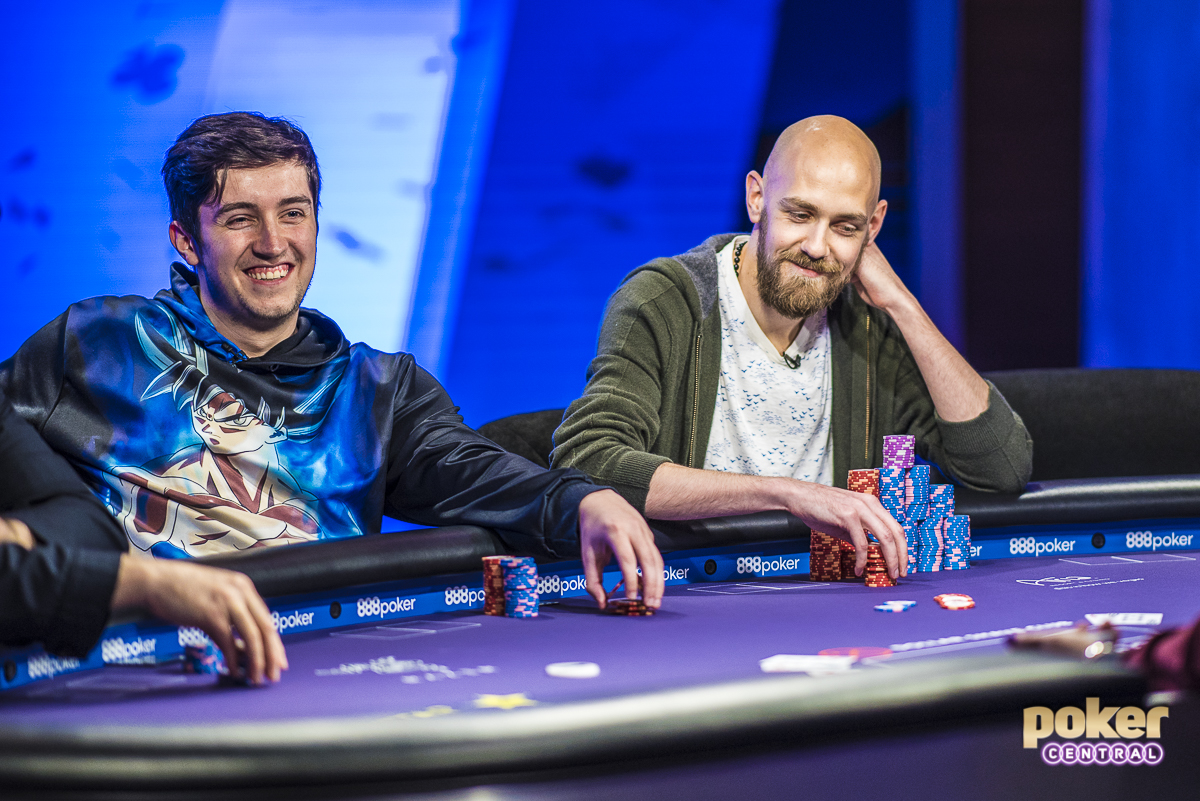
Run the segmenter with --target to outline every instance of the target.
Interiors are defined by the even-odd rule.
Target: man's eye
[[[236,216],[226,220],[225,226],[230,227],[243,227],[250,223],[250,218],[245,216]]]

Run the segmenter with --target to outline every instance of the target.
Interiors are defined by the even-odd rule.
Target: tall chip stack
[[[810,579],[816,581],[860,580],[854,575],[856,551],[852,545],[818,531],[813,531],[810,548]],[[895,587],[895,583],[888,575],[879,545],[869,545],[867,566],[862,579],[868,587]],[[875,495],[879,494],[880,479],[878,469],[850,470],[847,487],[852,491]]]
[[[944,528],[942,569],[946,570],[963,569],[969,568],[970,538],[969,517],[964,515],[952,515],[944,519]]]
[[[955,514],[953,485],[928,485],[928,499],[925,518],[917,528],[917,548],[909,554],[919,573],[953,569],[966,569],[970,567],[969,559],[971,548],[969,516]],[[916,465],[924,468],[927,482],[928,465]],[[914,484],[918,480],[914,474]]]
[[[532,557],[492,556],[483,558],[484,572],[484,613],[490,615],[514,617],[537,617],[539,604],[537,570],[535,561]]]
[[[863,578],[866,585],[872,587],[894,587],[896,582],[888,575],[881,547],[876,544],[869,544],[867,564]],[[881,472],[875,469],[849,470],[847,487],[851,491],[880,496]],[[854,578],[853,571],[856,552],[853,546],[844,543],[843,557],[844,573],[846,578]],[[874,539],[874,535],[867,531],[869,539]]]
[[[923,572],[969,568],[970,544],[969,517],[954,514],[953,485],[931,485],[929,464],[915,464],[915,438],[908,435],[884,436],[884,466],[878,469],[858,469],[849,471],[847,484],[848,490],[876,495],[885,509],[894,517],[904,530],[909,554],[909,570]],[[813,531],[810,549],[810,578],[815,581],[854,580],[855,549],[852,545],[818,531]],[[883,566],[880,548],[870,545],[868,553],[868,569],[864,578],[869,586],[895,586]],[[869,539],[876,539],[868,532]]]
[[[842,561],[842,541],[813,529],[810,540],[810,581],[839,581],[843,578]]]

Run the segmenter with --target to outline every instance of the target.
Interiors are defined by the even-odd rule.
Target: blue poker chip
[[[183,656],[183,667],[185,673],[206,675],[220,675],[228,673],[222,652],[211,641],[206,640],[202,645],[186,645]]]
[[[915,606],[917,602],[909,600],[898,600],[896,601],[889,601],[879,604],[874,607],[876,611],[892,613],[896,613],[905,611]]]

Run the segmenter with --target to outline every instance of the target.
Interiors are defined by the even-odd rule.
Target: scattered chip
[[[915,606],[917,602],[909,600],[896,600],[889,601],[879,604],[874,607],[876,611],[887,612],[903,612]]]
[[[851,655],[800,655],[780,654],[759,660],[760,670],[769,673],[807,673],[815,676],[830,675],[847,672],[857,660],[857,656]]]
[[[969,609],[975,607],[975,602],[969,595],[952,593],[937,595],[934,599],[943,609],[956,610],[960,610]]]
[[[550,677],[577,679],[588,679],[597,677],[600,673],[600,668],[598,664],[593,662],[558,662],[549,664],[545,667],[545,671]]]
[[[640,599],[617,598],[609,600],[606,605],[606,611],[616,615],[633,616],[653,616],[654,610],[648,606]]]

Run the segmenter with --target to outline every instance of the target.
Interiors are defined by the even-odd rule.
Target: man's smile
[[[244,273],[256,282],[272,282],[280,280],[287,277],[294,268],[290,263],[286,263],[278,265],[265,265],[251,268]]]
[[[804,277],[815,278],[824,276],[825,274],[806,268],[792,262],[787,262],[794,270]]]

